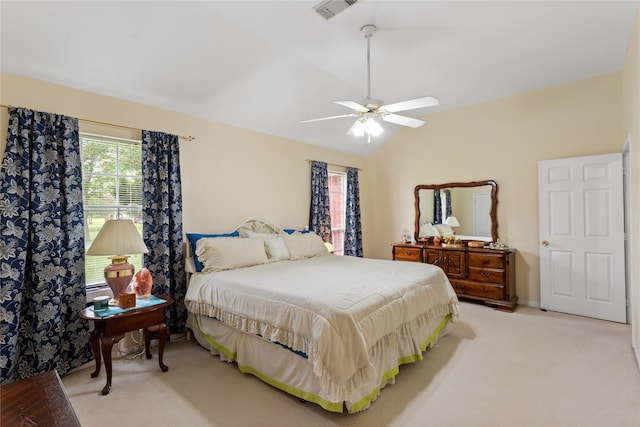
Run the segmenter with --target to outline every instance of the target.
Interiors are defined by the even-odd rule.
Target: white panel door
[[[604,155],[541,161],[538,168],[541,308],[619,322],[626,322],[625,285],[624,219],[622,153]]]

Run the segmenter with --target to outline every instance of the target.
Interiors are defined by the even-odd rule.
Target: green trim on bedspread
[[[402,357],[397,360],[398,365],[383,375],[380,385],[367,396],[354,404],[349,408],[350,412],[357,412],[361,410],[371,403],[376,398],[384,384],[390,379],[396,376],[399,372],[399,366],[403,364],[407,364],[423,360],[423,356],[421,352],[420,354]],[[421,351],[425,351],[428,346],[438,337],[442,329],[452,318],[452,313],[446,315],[434,331],[420,347]]]
[[[232,351],[221,345],[203,331],[202,327],[200,323],[200,316],[196,315],[195,318],[200,332],[202,336],[207,342],[210,346],[214,348],[221,353],[222,353],[230,360],[237,360],[237,353]]]
[[[318,404],[327,411],[340,413],[343,412],[343,402],[337,403],[331,402],[319,396],[288,385],[266,376],[249,366],[241,365],[235,362],[241,372],[253,375],[268,384],[301,399]],[[362,410],[368,406],[379,394],[381,389],[387,382],[398,374],[400,365],[407,364],[423,360],[422,353],[411,355],[399,358],[396,366],[384,374],[378,387],[374,389],[371,393],[352,405],[348,408],[349,412],[357,412]],[[209,344],[217,350],[226,355],[230,359],[235,360],[237,355],[218,343],[208,335],[202,331],[199,319],[199,316],[195,316],[201,334]],[[444,327],[452,318],[451,313],[444,317],[440,323],[433,332],[420,347],[422,352],[437,338]]]
[[[241,372],[253,375],[268,384],[301,399],[318,404],[327,411],[340,413],[343,412],[343,403],[334,403],[314,394],[299,389],[265,376],[251,367],[237,364],[238,367]]]

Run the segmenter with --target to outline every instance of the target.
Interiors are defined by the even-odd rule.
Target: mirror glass
[[[423,241],[430,236],[428,224],[448,223],[456,236],[463,240],[497,241],[497,185],[494,180],[416,186],[414,192],[416,213],[414,239],[418,241]]]

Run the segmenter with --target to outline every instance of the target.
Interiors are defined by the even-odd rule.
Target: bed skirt
[[[313,366],[304,355],[297,354],[281,345],[275,344],[258,336],[238,331],[210,317],[189,313],[188,324],[199,344],[224,361],[235,362],[241,372],[251,374],[268,384],[303,400],[315,403],[328,411],[353,413],[367,409],[377,397],[384,386],[394,383],[401,365],[423,360],[423,353],[415,354],[413,342],[411,338],[396,334],[390,339],[385,339],[384,348],[373,350],[370,356],[377,373],[375,380],[357,385],[347,399],[338,402],[330,400],[322,388],[321,381],[313,374]],[[439,316],[425,323],[416,331],[419,342],[423,343],[420,348],[422,352],[434,346],[449,331],[452,315]]]

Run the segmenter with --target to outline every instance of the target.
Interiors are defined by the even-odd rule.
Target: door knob
[[[549,244],[550,243],[546,240],[544,240],[541,242],[542,246],[548,246]]]

